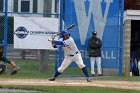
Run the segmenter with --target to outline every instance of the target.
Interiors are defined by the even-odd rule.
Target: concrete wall
[[[131,20],[126,20],[124,23],[124,34],[123,32],[124,35],[123,40],[124,44],[123,45],[123,75],[128,76],[130,75],[130,55],[131,41]]]
[[[103,68],[102,71],[103,71],[103,75],[106,76],[118,76],[119,75],[118,71],[119,73],[119,69],[117,68]]]

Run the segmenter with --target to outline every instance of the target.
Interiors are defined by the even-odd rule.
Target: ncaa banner
[[[118,63],[119,57],[118,59],[119,54],[118,49],[119,51],[119,24],[120,17],[119,19],[119,0],[65,0],[65,15],[64,22],[65,20],[65,25],[68,26],[71,24],[77,24],[77,27],[76,27],[70,31],[71,35],[74,39],[76,43],[82,54],[83,59],[85,64],[88,66],[90,65],[90,62],[87,51],[89,37],[90,39],[92,35],[93,30],[97,32],[97,37],[101,39],[103,44],[102,47],[102,67],[105,67],[116,68],[119,66]]]
[[[54,50],[54,49],[51,45],[51,44],[48,40],[50,36],[51,36],[59,31],[59,24],[58,26],[59,22],[59,19],[55,18],[48,18],[32,17],[14,17],[14,48],[25,49],[47,49]]]

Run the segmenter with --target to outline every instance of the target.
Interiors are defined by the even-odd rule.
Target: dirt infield
[[[100,80],[102,81],[96,80],[97,81],[92,80],[92,82],[85,82],[87,81],[83,79],[79,80],[62,79],[58,79],[55,81],[49,81],[46,79],[0,79],[1,83],[0,81],[0,85],[35,85],[39,86],[37,85],[46,86],[91,86],[106,87],[114,88],[127,89],[131,89],[140,90],[140,82],[128,81],[104,81]]]

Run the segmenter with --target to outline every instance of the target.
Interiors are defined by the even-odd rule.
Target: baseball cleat
[[[95,74],[92,74],[92,77],[95,77]]]
[[[19,65],[18,67],[17,65],[16,68],[15,66],[11,72],[11,75],[15,75],[20,69]]]
[[[55,81],[55,77],[53,77],[48,80],[50,81]]]
[[[97,75],[100,76],[104,76],[101,74]]]
[[[87,79],[87,82],[93,82],[89,79]]]

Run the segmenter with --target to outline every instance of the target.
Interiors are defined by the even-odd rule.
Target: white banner
[[[48,40],[49,37],[53,35],[51,34],[57,33],[59,30],[59,19],[55,18],[48,18],[32,17],[14,17],[14,48],[25,49],[47,49],[51,50],[55,49],[51,46],[51,44]]]

